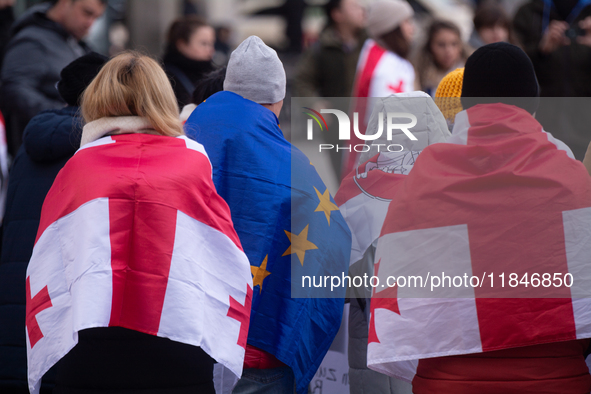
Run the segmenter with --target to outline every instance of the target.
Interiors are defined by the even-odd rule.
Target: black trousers
[[[215,394],[213,383],[213,370],[214,360],[199,347],[189,345],[119,327],[85,329],[79,332],[79,342],[57,365],[56,385],[53,394],[80,394],[85,393],[132,394],[177,394],[194,393]]]

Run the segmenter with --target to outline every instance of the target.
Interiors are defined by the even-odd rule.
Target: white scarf
[[[122,116],[120,117],[106,117],[98,119],[89,123],[84,126],[81,139],[81,147],[88,143],[95,141],[107,135],[140,133],[151,134],[158,134],[147,118],[136,116]]]

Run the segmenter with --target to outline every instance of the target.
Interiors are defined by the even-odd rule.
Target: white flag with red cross
[[[38,234],[26,278],[27,307],[26,316],[29,385],[32,393],[38,392],[42,375],[77,343],[79,330],[95,327],[119,326],[200,347],[237,376],[241,375],[249,323],[252,288],[250,265],[233,227],[228,206],[216,192],[211,177],[211,164],[201,145],[184,137],[177,138],[140,134],[130,134],[102,138],[81,148],[59,173],[44,202]]]
[[[412,170],[400,185],[389,207],[376,250],[374,273],[383,284],[390,278],[397,278],[395,287],[376,287],[372,298],[368,351],[368,366],[377,371],[409,380],[413,379],[419,359],[473,353],[591,337],[591,179],[581,163],[573,160],[568,148],[545,132],[537,121],[522,109],[502,104],[476,106],[458,114],[450,143],[435,144],[423,150]],[[400,277],[407,278],[404,287]]]

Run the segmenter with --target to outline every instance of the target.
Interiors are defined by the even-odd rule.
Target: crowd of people
[[[415,142],[402,132],[392,137],[404,151],[329,156],[333,168],[343,182],[334,200],[311,161],[284,137],[279,121],[290,84],[279,55],[255,35],[238,44],[224,67],[214,63],[216,31],[198,16],[181,17],[170,25],[161,61],[131,50],[109,57],[93,52],[83,39],[106,8],[108,0],[56,0],[32,7],[11,24],[0,65],[0,130],[6,129],[5,145],[0,150],[3,214],[0,265],[0,393],[306,393],[341,324],[346,295],[350,304],[350,393],[401,393],[397,378],[411,382],[413,393],[448,392],[591,392],[591,375],[584,361],[591,348],[591,294],[587,294],[591,216],[591,135],[561,139],[560,130],[544,130],[535,113],[558,116],[539,97],[586,97],[591,95],[591,2],[584,0],[529,0],[511,18],[496,0],[481,1],[474,13],[474,31],[467,38],[453,21],[435,19],[417,26],[414,8],[404,0],[328,0],[324,6],[327,21],[316,42],[302,52],[293,81],[293,97],[314,97],[320,110],[329,97],[350,97],[361,135],[388,129],[392,138],[391,119],[381,113],[410,112],[415,115]],[[304,276],[384,275],[404,268],[419,271],[425,267],[459,273],[520,272],[569,273],[576,284],[551,298],[533,290],[512,297],[475,290],[467,296],[420,299],[373,289],[340,289],[328,297],[301,290],[297,278]],[[324,134],[328,144],[342,143],[335,132]],[[11,2],[0,0],[1,18]],[[361,142],[354,134],[350,147]]]

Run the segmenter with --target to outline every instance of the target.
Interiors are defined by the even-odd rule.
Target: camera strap
[[[591,4],[591,0],[579,0],[578,2],[572,10],[568,17],[567,16],[566,21],[570,26],[578,16],[581,11],[588,5]],[[543,34],[549,26],[550,18],[550,14],[551,10],[554,6],[553,0],[544,0],[544,11],[542,29]]]

